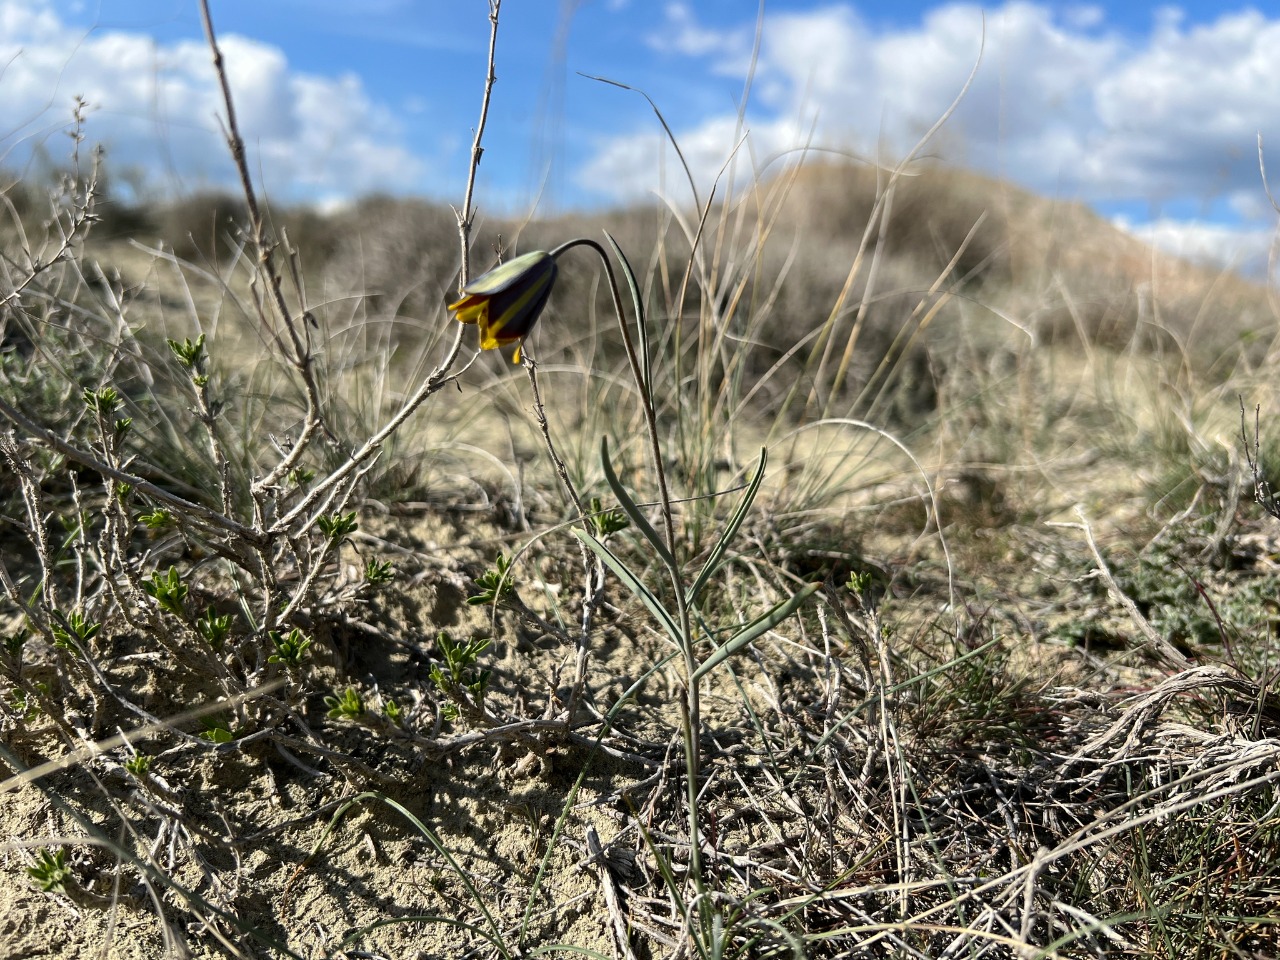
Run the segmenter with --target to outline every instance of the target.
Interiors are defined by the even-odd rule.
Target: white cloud
[[[973,85],[940,136],[925,152],[1009,178],[1043,192],[1091,201],[1121,200],[1206,207],[1219,203],[1237,211],[1264,212],[1255,138],[1280,145],[1280,20],[1253,10],[1223,14],[1208,23],[1190,24],[1176,7],[1156,12],[1149,35],[1137,38],[1108,29],[1100,8],[1081,4],[1057,13],[1050,6],[1013,0],[994,10],[956,1],[933,8],[912,28],[872,29],[846,1],[804,11],[767,14],[748,123],[759,154],[807,140],[808,119],[816,116],[813,143],[849,145],[890,160],[901,157],[949,106],[982,55]],[[642,139],[635,133],[599,144],[597,155],[582,167],[581,184],[613,199],[631,198],[654,188],[658,146],[627,152]],[[690,4],[671,4],[664,37],[703,71],[706,84],[743,63],[741,26],[711,28],[698,23]],[[691,158],[704,188],[734,144],[728,112],[675,131],[682,144],[697,144]],[[1198,236],[1226,244],[1226,236],[1202,229]]]
[[[650,36],[647,41],[652,48],[664,52],[672,52],[694,57],[715,54],[721,59],[728,50],[740,47],[741,30],[727,32],[700,26],[689,4],[684,2],[671,2],[666,5],[664,12],[666,21],[661,31]]]
[[[980,6],[954,3],[931,10],[918,28],[875,34],[848,4],[766,16],[755,78],[756,102],[747,114],[753,139],[767,139],[758,152],[798,146],[813,136],[814,144],[848,146],[889,159],[901,156],[946,111],[981,58],[979,72],[945,135],[953,159],[990,168],[1015,165],[1034,168],[1042,185],[1058,182],[1061,169],[1079,169],[1087,150],[1079,131],[1087,128],[1093,109],[1090,87],[1118,53],[1116,40],[1070,33],[1046,8],[1014,2],[986,17]],[[687,5],[669,5],[667,41],[703,57],[708,74],[721,75],[746,63],[740,27],[717,31],[698,25]],[[582,183],[590,189],[611,189],[615,198],[634,196],[652,188],[654,170],[638,157],[623,169],[621,144],[606,143],[584,169]],[[702,141],[727,126],[723,115],[677,133],[681,141]],[[734,142],[728,140],[711,163],[698,171],[702,179],[714,174]],[[613,156],[608,179],[599,175],[604,156]],[[1050,147],[1059,157],[1057,164],[1044,162]],[[792,131],[790,143],[777,139],[786,128]]]
[[[737,118],[730,116],[709,121],[679,138],[681,152],[693,175],[700,201],[705,201],[714,186],[722,195],[731,183],[752,182],[761,167],[795,146],[800,135],[791,121],[781,121],[760,125],[748,131],[739,128]],[[652,192],[684,205],[691,199],[686,173],[664,134],[644,132],[607,140],[578,174],[579,184],[598,193],[628,198]],[[736,154],[731,149],[749,133],[748,138]]]
[[[1164,218],[1143,224],[1135,224],[1121,216],[1113,221],[1117,227],[1159,249],[1194,262],[1234,270],[1243,274],[1258,277],[1264,276],[1272,247],[1276,240],[1275,228],[1250,228],[1193,220],[1175,220]]]
[[[1255,10],[1223,16],[1212,24],[1187,29],[1172,19],[1161,24],[1148,46],[1135,52],[1100,81],[1097,88],[1097,117],[1104,132],[1094,177],[1123,190],[1186,195],[1210,192],[1224,196],[1260,188],[1256,156],[1257,135],[1280,141],[1280,65],[1273,53],[1280,42],[1280,20],[1268,20]]]
[[[19,165],[34,146],[42,146],[56,163],[66,148],[53,135],[69,123],[73,96],[82,95],[91,105],[87,139],[106,145],[111,170],[139,169],[155,180],[181,175],[180,188],[229,184],[235,181],[218,118],[224,113],[207,46],[194,40],[159,44],[143,34],[119,31],[83,32],[62,23],[47,0],[0,0],[0,163]],[[228,33],[220,38],[241,129],[249,150],[251,167],[277,195],[316,196],[409,188],[421,181],[425,165],[404,146],[399,122],[389,108],[372,101],[355,75],[325,76],[294,71],[280,48]]]

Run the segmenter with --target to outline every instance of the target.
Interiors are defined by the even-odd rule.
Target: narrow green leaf
[[[692,682],[697,682],[708,673],[730,657],[736,654],[762,635],[784,621],[798,610],[801,605],[816,591],[821,588],[822,583],[811,583],[806,585],[790,598],[779,603],[763,615],[744,627],[734,636],[720,647],[698,667],[692,678]]]
[[[658,553],[673,576],[678,574],[677,564],[670,550],[663,539],[653,527],[626,490],[614,471],[608,452],[607,438],[601,438],[601,462],[606,479],[624,511]]]
[[[690,589],[688,595],[690,605],[695,604],[700,593],[723,560],[729,545],[742,525],[763,481],[767,460],[767,449],[762,447],[757,472],[751,481],[745,494]]]
[[[601,558],[601,559],[636,596],[640,598],[678,646],[682,645],[680,632],[674,619],[657,598],[608,547],[584,531],[574,528],[573,533]]]
[[[605,230],[604,235],[613,252],[621,264],[632,297],[636,320],[640,350],[641,369],[644,389],[651,399],[653,395],[652,385],[650,339],[648,333],[646,317],[636,275],[622,249],[611,235]]]

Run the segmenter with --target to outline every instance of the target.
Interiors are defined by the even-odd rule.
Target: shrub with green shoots
[[[436,688],[450,700],[444,709],[446,719],[455,720],[458,715],[456,700],[467,695],[476,706],[482,703],[491,674],[490,670],[475,670],[480,654],[490,647],[492,642],[489,638],[474,637],[462,643],[455,643],[446,633],[441,632],[437,639],[439,650],[443,658],[443,664],[432,664],[429,675]]]

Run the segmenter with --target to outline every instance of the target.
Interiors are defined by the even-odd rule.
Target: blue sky
[[[1228,259],[1265,252],[1275,221],[1258,174],[1257,137],[1280,144],[1280,14],[1224,3],[958,3],[765,0],[763,18],[751,0],[505,0],[499,32],[498,73],[482,171],[480,204],[502,212],[608,206],[662,193],[677,201],[686,197],[652,111],[639,95],[580,77],[599,74],[644,90],[657,102],[685,150],[704,193],[743,135],[735,171],[750,177],[805,145],[893,163],[902,157],[947,106],[978,63],[970,93],[924,154],[1005,177],[1048,195],[1080,200],[1165,245]],[[480,97],[488,35],[488,0],[212,0],[256,169],[275,198],[336,203],[371,190],[459,201]],[[195,0],[0,0],[0,166],[19,171],[36,151],[58,160],[67,151],[62,131],[75,93],[91,101],[88,137],[107,146],[109,169],[158,193],[229,184],[231,169],[218,139],[217,100]],[[759,22],[760,44],[742,128],[737,123]]]

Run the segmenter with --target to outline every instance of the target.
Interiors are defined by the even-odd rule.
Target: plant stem
[[[550,252],[555,258],[577,246],[588,246],[598,254],[603,264],[629,363],[642,403],[650,449],[659,490],[659,501],[669,555],[669,575],[676,603],[681,642],[681,651],[685,665],[685,695],[681,710],[685,714],[683,728],[685,745],[690,843],[690,872],[696,887],[700,912],[708,908],[701,858],[700,825],[697,802],[700,778],[700,685],[695,679],[698,663],[690,607],[677,556],[677,540],[654,404],[626,316],[616,276],[609,255],[598,242],[587,238],[579,238],[565,243]]]
[[[590,633],[605,575],[602,561],[593,555],[584,543],[579,542],[585,576],[580,627],[575,662],[574,676],[566,706],[566,719],[571,722],[576,712],[578,700],[585,686]],[[548,452],[564,489],[581,522],[585,525],[590,512],[583,502],[568,472],[568,468],[553,442],[537,377],[537,363],[526,348],[521,347],[522,364],[529,377],[534,400],[534,412]]]

